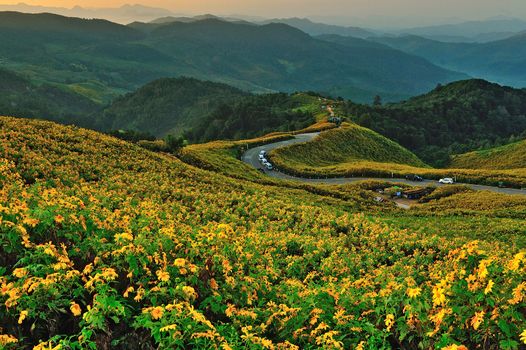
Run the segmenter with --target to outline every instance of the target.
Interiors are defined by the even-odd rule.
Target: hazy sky
[[[166,8],[178,13],[198,14],[203,13],[257,15],[265,17],[284,17],[297,16],[350,18],[411,17],[415,19],[443,21],[449,19],[482,19],[497,16],[512,16],[526,18],[526,0],[285,0],[184,0],[50,0],[20,0],[32,5],[71,7],[78,5],[85,7],[115,7],[128,3],[139,3],[149,6]],[[19,1],[13,0],[0,0],[0,4],[12,4]]]

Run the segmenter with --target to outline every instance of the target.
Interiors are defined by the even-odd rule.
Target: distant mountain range
[[[422,57],[440,66],[450,69],[464,72],[475,77],[479,77],[506,85],[521,87],[526,87],[526,32],[505,39],[486,43],[447,43],[413,36],[370,38],[374,41],[385,44],[408,53]]]
[[[470,21],[453,24],[441,25],[404,29],[394,33],[401,35],[415,35],[434,40],[448,42],[486,42],[504,39],[508,38],[526,30],[526,21],[514,18],[503,18],[499,19],[491,19],[480,21]]]
[[[90,95],[106,89],[109,99],[123,92],[132,90],[157,78],[179,76],[183,75],[227,83],[253,92],[313,90],[368,102],[377,94],[384,95],[386,100],[398,100],[427,91],[440,83],[466,78],[466,75],[441,68],[423,59],[380,44],[372,49],[349,42],[344,44],[318,39],[286,24],[275,23],[264,25],[230,22],[213,18],[186,23],[175,22],[162,25],[144,23],[125,26],[102,20],[87,20],[48,14],[24,14],[4,11],[0,16],[0,60],[8,68],[20,71],[36,80],[83,87]],[[88,88],[96,83],[97,88]]]
[[[350,36],[360,38],[365,38],[376,35],[374,32],[362,28],[347,26],[349,27],[321,23],[317,23],[305,18],[287,18],[285,19],[272,19],[261,22],[261,24],[276,23],[283,23],[299,29],[313,36],[329,34],[345,36]]]
[[[157,18],[176,15],[172,12],[165,9],[140,5],[126,5],[116,8],[85,8],[80,6],[76,6],[72,8],[54,7],[31,5],[23,3],[19,3],[14,5],[0,5],[0,11],[12,11],[28,13],[51,13],[66,16],[84,18],[94,18],[110,20],[118,23],[127,24],[136,21],[143,21],[147,22]]]

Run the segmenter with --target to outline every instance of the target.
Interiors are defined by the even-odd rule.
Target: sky
[[[408,19],[414,22],[428,22],[443,23],[466,19],[482,19],[498,16],[512,16],[526,19],[526,0],[285,0],[147,0],[34,0],[21,0],[31,5],[66,7],[70,8],[77,5],[84,7],[116,7],[129,3],[140,3],[147,6],[166,8],[176,13],[185,14],[194,14],[211,13],[220,15],[237,14],[267,17],[292,17],[331,18],[333,22],[345,22],[351,19],[363,21],[381,21],[387,18],[394,23]],[[0,0],[0,4],[12,4],[18,2],[13,0]]]

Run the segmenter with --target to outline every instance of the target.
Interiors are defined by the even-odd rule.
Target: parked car
[[[273,170],[273,165],[269,163],[267,163],[266,166],[267,170]]]
[[[424,180],[421,176],[415,174],[413,175],[408,175],[404,178],[408,179],[406,180],[421,182]]]
[[[259,160],[262,161],[265,159],[265,156],[262,154],[259,155]]]
[[[443,178],[439,180],[439,183],[444,184],[453,184],[456,182],[451,178]]]
[[[262,162],[262,164],[266,166],[267,164],[271,164],[265,159],[264,159],[260,162]]]
[[[260,156],[265,156],[266,155],[266,151],[265,150],[261,150],[263,151],[260,151],[259,155],[260,153]]]

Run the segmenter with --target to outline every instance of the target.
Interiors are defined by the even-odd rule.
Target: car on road
[[[266,155],[266,151],[265,150],[261,150],[263,151],[260,151],[259,155],[261,156],[265,156]]]
[[[424,179],[420,176],[415,174],[413,175],[407,175],[405,178],[410,181],[422,182]]]
[[[273,165],[269,163],[268,163],[264,166],[266,166],[267,170],[273,170]]]
[[[265,159],[265,155],[261,154],[259,156],[259,160],[262,161]]]
[[[456,182],[451,178],[443,178],[439,180],[439,183],[444,184],[453,184]]]

